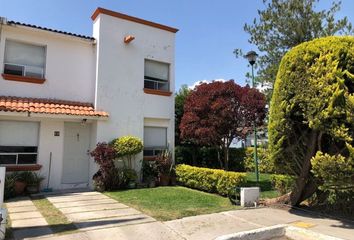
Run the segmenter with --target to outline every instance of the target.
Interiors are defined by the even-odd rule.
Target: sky
[[[241,85],[245,85],[245,75],[249,68],[247,61],[242,58],[236,59],[233,53],[234,48],[240,48],[245,52],[258,49],[247,42],[249,35],[242,30],[245,23],[251,23],[257,15],[257,10],[265,8],[262,0],[151,0],[0,0],[0,16],[6,17],[7,19],[85,35],[92,36],[92,21],[90,17],[97,7],[101,7],[159,23],[180,29],[176,36],[176,67],[175,71],[176,89],[179,89],[182,84],[192,85],[196,82],[206,80],[210,81],[214,79],[233,79]],[[342,9],[336,16],[340,18],[347,16],[352,23],[354,23],[354,0],[342,0]],[[330,7],[331,0],[320,0],[318,8],[325,9]]]

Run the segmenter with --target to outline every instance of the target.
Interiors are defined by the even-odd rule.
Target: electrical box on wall
[[[54,131],[54,136],[60,136],[60,131]]]

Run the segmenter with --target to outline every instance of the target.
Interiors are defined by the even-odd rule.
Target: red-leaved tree
[[[184,114],[180,123],[181,138],[195,143],[200,145],[216,147],[219,153],[218,158],[221,168],[228,169],[229,157],[229,148],[231,143],[234,138],[242,139],[246,128],[252,127],[255,120],[257,126],[262,125],[266,114],[265,106],[266,102],[264,95],[255,89],[251,89],[249,86],[241,87],[232,80],[225,82],[214,81],[211,83],[204,83],[197,86],[189,95],[186,100],[184,108]],[[220,155],[223,154],[223,162]]]

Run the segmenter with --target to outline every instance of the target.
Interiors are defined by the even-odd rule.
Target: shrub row
[[[177,181],[182,185],[188,187],[197,189],[208,192],[217,193],[221,195],[226,195],[237,186],[239,186],[246,182],[246,174],[244,173],[233,172],[215,169],[203,168],[195,167],[183,164],[181,164],[176,166],[176,171]]]
[[[284,194],[291,192],[295,182],[295,178],[293,176],[276,174],[272,174],[271,176],[271,180],[273,188],[277,190],[279,193]]]
[[[261,147],[257,149],[258,163],[258,168],[259,172],[264,173],[273,173],[274,171],[274,164],[270,157],[268,148],[261,148]],[[254,147],[247,147],[245,153],[246,151],[246,157],[243,159],[244,163],[244,167],[246,171],[253,172],[255,171],[254,151]]]

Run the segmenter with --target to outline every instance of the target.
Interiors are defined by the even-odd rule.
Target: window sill
[[[145,161],[155,161],[156,160],[156,156],[144,156],[143,159]]]
[[[159,90],[144,88],[144,93],[149,94],[164,96],[171,96],[172,94],[172,92]]]
[[[25,82],[29,83],[42,84],[44,83],[46,79],[42,78],[31,77],[21,76],[9,74],[2,74],[2,76],[5,80],[14,81]]]
[[[8,172],[25,171],[37,171],[41,169],[42,165],[36,164],[30,164],[26,165],[3,165],[6,167],[6,171]]]

